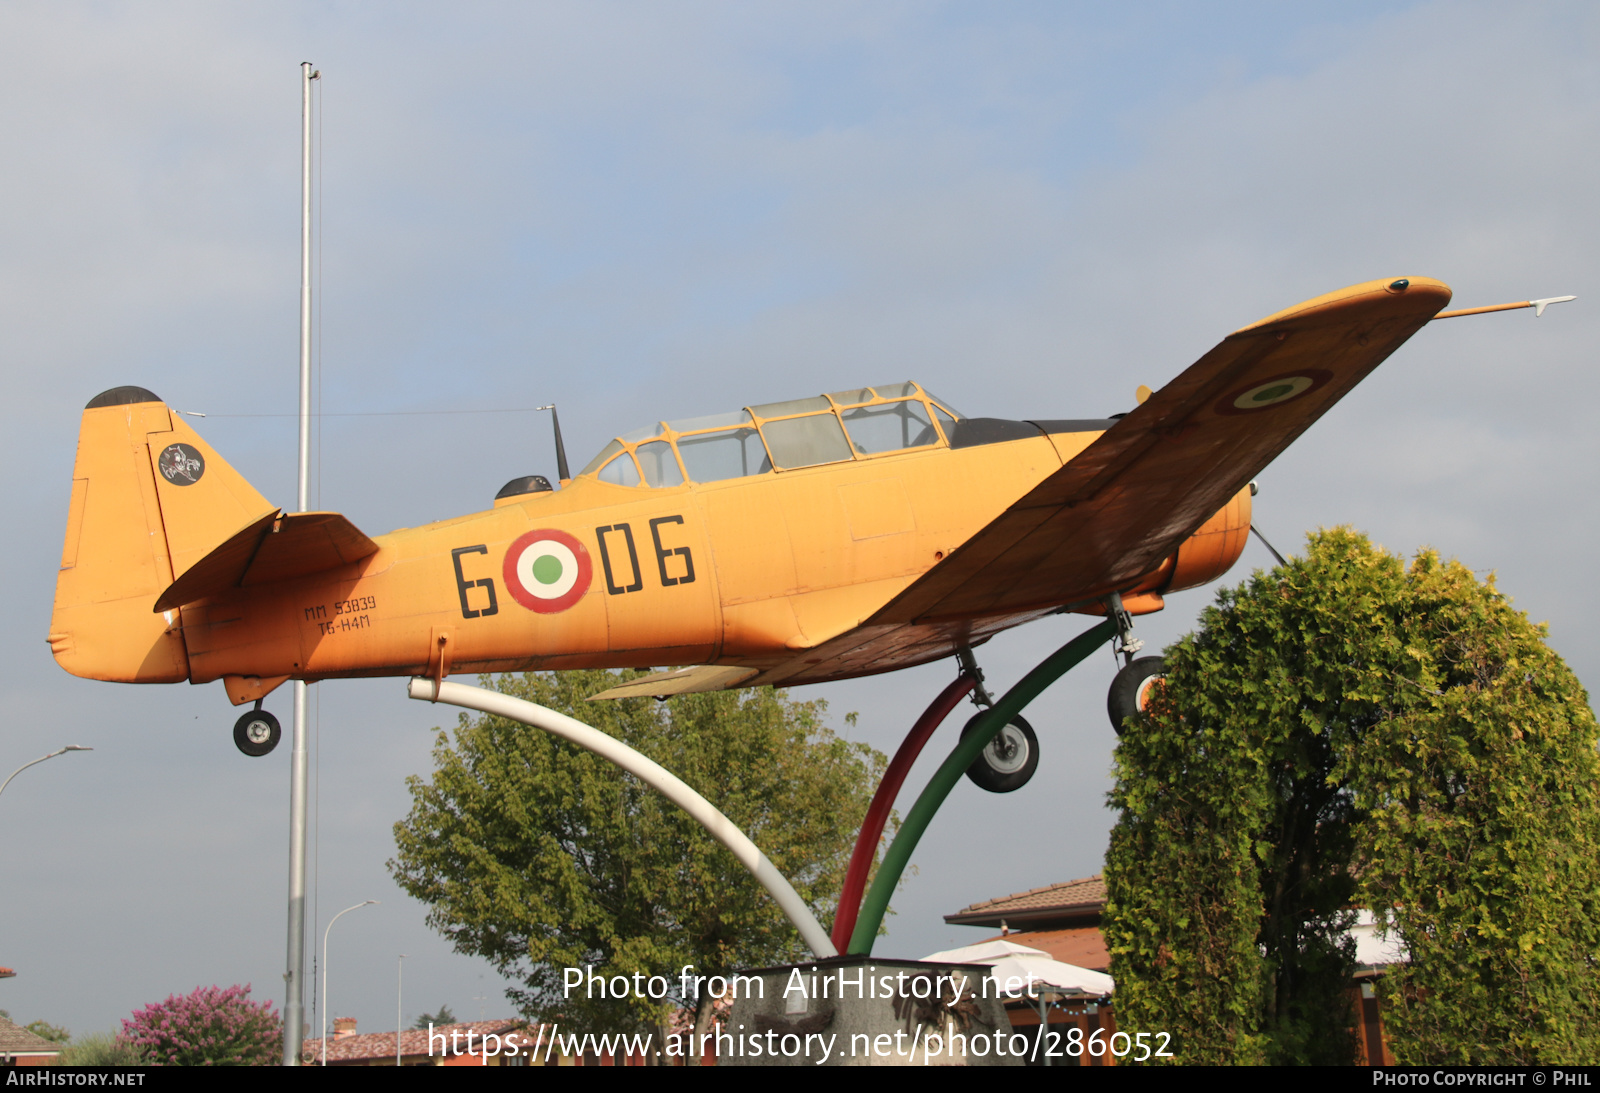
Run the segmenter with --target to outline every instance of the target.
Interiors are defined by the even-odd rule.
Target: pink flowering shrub
[[[282,1024],[270,1001],[259,1005],[249,1000],[250,985],[222,989],[215,986],[198,988],[188,996],[170,996],[165,1002],[146,1006],[124,1021],[120,1039],[145,1049],[151,1064],[183,1066],[249,1066],[272,1065],[281,1059]]]

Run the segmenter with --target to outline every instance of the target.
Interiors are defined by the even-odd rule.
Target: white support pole
[[[585,748],[631,773],[678,805],[734,854],[772,896],[818,958],[838,956],[831,939],[793,887],[752,841],[710,802],[664,768],[622,742],[572,718],[536,704],[474,686],[414,677],[407,690],[411,698],[460,706],[537,727]]]
[[[288,933],[282,1065],[298,1066],[304,1026],[305,916],[307,865],[308,754],[307,741],[307,685],[298,678],[293,686],[293,720],[291,762]],[[312,311],[311,306],[311,157],[312,81],[319,76],[308,61],[302,67],[302,251],[300,307],[299,422],[297,512],[307,511],[309,502],[310,376]]]

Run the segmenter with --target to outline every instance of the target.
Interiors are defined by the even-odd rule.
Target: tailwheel
[[[990,742],[966,772],[969,779],[981,788],[991,793],[1008,793],[1021,788],[1032,778],[1038,766],[1039,748],[1036,734],[1027,721],[1020,716],[1014,716]],[[983,714],[979,713],[968,721],[961,734],[964,739],[969,735]]]
[[[1135,658],[1118,671],[1112,682],[1108,696],[1108,713],[1114,730],[1121,736],[1127,718],[1145,712],[1151,696],[1160,685],[1165,675],[1164,657],[1159,656]]]
[[[238,719],[233,730],[234,741],[239,750],[248,756],[261,757],[270,753],[277,745],[281,737],[281,727],[279,721],[269,712],[258,708],[245,714]]]

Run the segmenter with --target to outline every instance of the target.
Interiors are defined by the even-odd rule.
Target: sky
[[[318,441],[312,500],[373,534],[485,508],[508,478],[555,471],[545,414],[464,412],[558,404],[575,469],[614,436],[652,421],[914,378],[970,416],[1074,418],[1129,410],[1137,385],[1161,386],[1232,330],[1309,297],[1365,280],[1420,274],[1449,282],[1459,307],[1576,293],[1577,302],[1426,327],[1260,475],[1255,525],[1285,553],[1317,527],[1350,524],[1399,554],[1430,546],[1497,580],[1585,682],[1600,678],[1592,555],[1600,462],[1594,422],[1600,167],[1600,11],[1584,3],[1150,3],[209,4],[21,2],[0,7],[7,170],[0,174],[0,419],[23,453],[5,494],[0,775],[69,742],[94,747],[24,771],[0,799],[0,966],[0,1009],[85,1032],[111,1030],[137,1007],[202,985],[244,983],[282,1008],[286,924],[288,746],[259,761],[237,753],[222,685],[129,687],[74,679],[54,664],[45,643],[81,408],[101,389],[133,383],[157,392],[272,501],[293,506],[298,325],[300,61],[318,65]],[[388,876],[393,826],[409,809],[405,778],[428,775],[434,726],[455,722],[390,679],[314,685],[314,939],[348,905],[330,940],[329,1009],[377,1032],[448,1003],[459,1017],[509,1015],[504,983],[484,961],[454,953]],[[1019,793],[994,797],[963,781],[922,840],[877,953],[908,958],[988,936],[941,920],[968,903],[1098,872],[1110,827],[1109,653],[1080,666],[1027,711],[1043,745],[1038,775]],[[830,702],[835,727],[888,753],[953,670],[946,663],[793,692]],[[1005,688],[1085,624],[1057,617],[1002,635],[979,652],[992,687]],[[1191,629],[1218,586],[1177,595],[1137,629],[1151,651]],[[937,765],[939,737],[908,780],[901,811]],[[1272,561],[1254,540],[1224,584]],[[287,724],[288,689],[267,702]]]

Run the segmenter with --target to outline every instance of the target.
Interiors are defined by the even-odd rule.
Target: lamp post
[[[10,781],[27,768],[68,752],[85,751],[94,750],[90,747],[75,745],[68,745],[20,767],[7,778],[4,783],[0,783],[0,794],[9,785]]]
[[[369,899],[345,909],[333,916],[325,930],[322,960],[322,1019],[324,1024],[322,1041],[321,1066],[326,1066],[328,1032],[327,1025],[328,1020],[327,1013],[328,949],[328,939],[332,926],[342,915],[365,906],[378,903],[379,901]]]
[[[401,1037],[403,1030],[403,1007],[402,1003],[403,991],[403,961],[407,954],[399,954],[397,973],[397,1021],[396,1044],[396,1067],[402,1066]]]

